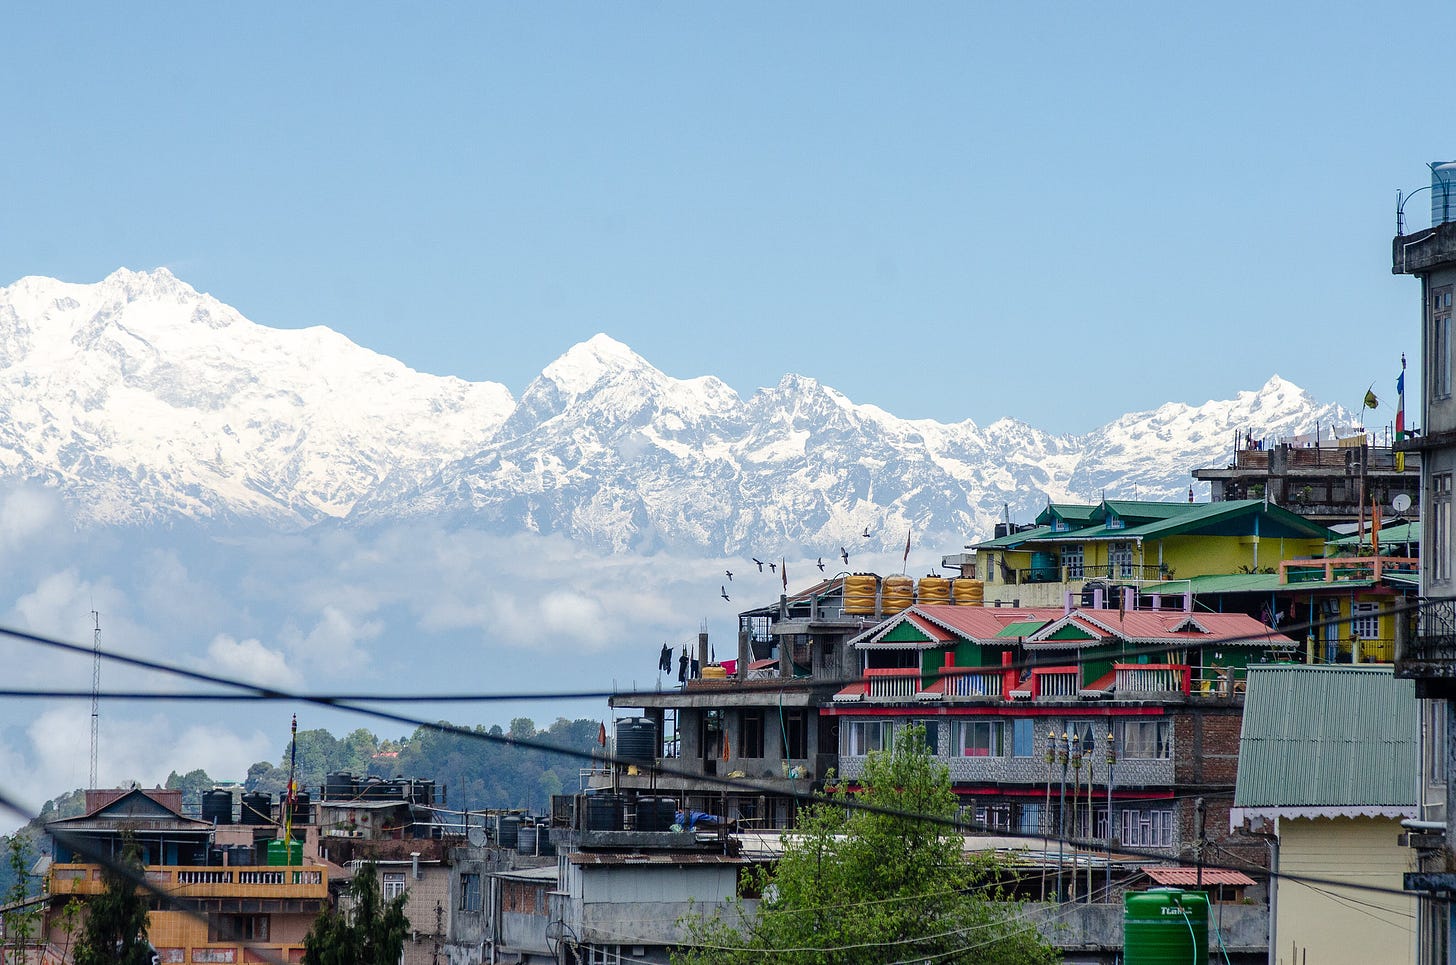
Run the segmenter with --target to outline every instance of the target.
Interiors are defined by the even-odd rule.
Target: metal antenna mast
[[[101,665],[99,611],[92,610],[91,614],[94,622],[93,641],[93,664],[90,733],[89,788],[97,788],[97,768],[99,725],[99,696]]]

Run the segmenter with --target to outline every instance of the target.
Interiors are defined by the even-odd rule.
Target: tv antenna
[[[93,662],[90,732],[89,788],[97,788],[97,772],[99,721],[99,696],[101,667],[99,611],[92,610],[91,613],[94,625],[93,636]]]

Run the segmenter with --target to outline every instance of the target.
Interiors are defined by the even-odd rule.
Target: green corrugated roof
[[[1052,533],[1050,526],[1037,526],[1017,533],[975,544],[973,548],[978,550],[985,549],[1013,548],[1024,542],[1042,537]],[[1057,535],[1067,536],[1066,533]]]
[[[1105,500],[1098,508],[1099,512],[1095,513],[1092,518],[1099,519],[1105,518],[1109,512],[1129,521],[1134,520],[1146,521],[1163,520],[1183,515],[1200,504],[1179,501],[1175,502],[1127,500]]]
[[[1408,542],[1414,544],[1419,544],[1421,537],[1421,529],[1419,521],[1382,526],[1379,534],[1382,545]],[[1371,535],[1367,533],[1362,537],[1356,534],[1330,540],[1331,544],[1339,546],[1355,546],[1357,542],[1369,544]]]
[[[1328,529],[1276,505],[1260,500],[1232,500],[1189,505],[1189,511],[1166,519],[1121,530],[1121,536],[1160,539],[1178,535],[1195,533],[1205,535],[1253,535],[1253,525],[1242,525],[1248,518],[1259,518],[1259,535],[1269,538],[1316,538],[1328,540],[1334,535]]]
[[[1043,620],[1036,621],[1025,621],[1009,624],[994,636],[998,637],[1015,637],[1030,636],[1046,625],[1047,621]]]
[[[1395,679],[1390,668],[1291,666],[1249,668],[1240,743],[1235,807],[1413,807],[1417,769],[1417,705],[1412,681]]]
[[[1181,595],[1191,589],[1195,595],[1224,593],[1257,592],[1301,593],[1307,591],[1328,589],[1347,590],[1372,586],[1377,582],[1372,579],[1325,581],[1302,581],[1281,583],[1277,573],[1261,574],[1218,574],[1193,577],[1187,580],[1173,580],[1161,583],[1144,585],[1139,591],[1144,594]],[[1397,574],[1384,574],[1383,580],[1395,579]]]
[[[1099,507],[1095,505],[1049,503],[1045,510],[1035,519],[1038,524],[1049,525],[1053,519],[1060,519],[1074,525],[1087,525],[1092,519]]]

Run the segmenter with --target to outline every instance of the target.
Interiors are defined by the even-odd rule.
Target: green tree
[[[215,782],[207,774],[204,769],[196,769],[185,774],[179,774],[174,770],[168,776],[165,787],[169,789],[177,789],[182,791],[182,798],[184,806],[200,806],[204,794],[215,786]]]
[[[9,949],[6,962],[25,963],[30,961],[28,947],[36,936],[38,928],[39,912],[37,908],[27,907],[6,912],[3,916],[5,945]],[[6,863],[15,880],[4,893],[4,904],[12,905],[31,897],[27,874],[31,859],[27,841],[21,832],[17,832],[8,838]]]
[[[868,756],[858,792],[830,785],[824,801],[804,810],[793,834],[785,836],[782,859],[749,883],[764,895],[756,914],[698,915],[685,921],[691,940],[673,960],[680,965],[745,965],[765,960],[767,952],[778,965],[876,965],[889,961],[1030,965],[1056,961],[1057,954],[1024,918],[1022,907],[1007,897],[1000,884],[1002,870],[991,855],[966,858],[961,837],[951,824],[957,805],[947,768],[936,763],[925,743],[923,727],[898,733],[893,750]],[[854,801],[866,808],[846,807]]]
[[[386,902],[382,900],[375,863],[366,862],[356,870],[348,889],[346,907],[321,913],[305,938],[304,965],[396,965],[400,960],[410,923],[403,912],[408,894],[402,894]]]
[[[86,917],[75,951],[74,962],[78,965],[151,965],[151,951],[147,935],[149,918],[145,898],[137,892],[143,873],[138,847],[128,833],[120,862],[106,865],[102,872],[105,890],[87,903]]]

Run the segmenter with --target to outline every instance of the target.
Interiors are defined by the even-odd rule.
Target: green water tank
[[[270,866],[298,866],[303,864],[303,843],[297,841],[287,842],[280,840],[268,840],[266,854],[266,863]]]
[[[1143,892],[1128,892],[1124,898],[1124,965],[1207,965],[1209,900],[1206,893],[1172,888],[1159,888]]]

